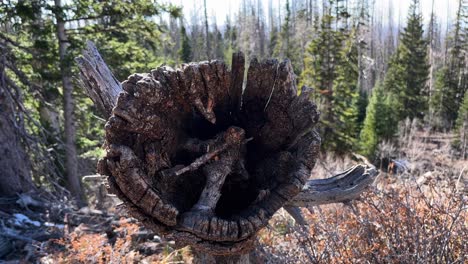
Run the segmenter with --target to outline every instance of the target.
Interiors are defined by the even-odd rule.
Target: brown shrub
[[[263,230],[260,235],[260,240],[264,246],[260,254],[262,258],[271,263],[291,262],[296,263],[310,262],[316,263],[465,263],[468,259],[468,248],[466,241],[468,234],[468,227],[467,198],[465,194],[453,190],[442,191],[437,189],[434,183],[428,184],[429,189],[424,191],[416,184],[407,184],[396,187],[392,186],[382,190],[375,189],[363,195],[362,201],[354,201],[345,205],[332,205],[317,207],[312,210],[303,210],[311,226],[305,228],[289,225],[291,232],[284,234],[285,228],[280,229],[276,227],[290,223],[289,216],[279,214],[273,219],[269,229]]]

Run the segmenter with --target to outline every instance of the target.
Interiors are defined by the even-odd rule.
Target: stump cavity
[[[252,250],[257,232],[266,225],[271,216],[299,193],[308,179],[318,154],[320,139],[314,128],[318,118],[316,106],[309,101],[306,88],[298,97],[295,76],[289,61],[279,62],[275,60],[251,61],[247,76],[246,89],[242,92],[244,69],[244,55],[235,53],[231,70],[222,61],[213,61],[187,64],[180,69],[161,67],[146,74],[134,74],[121,84],[123,89],[106,125],[106,155],[97,167],[100,173],[109,176],[110,189],[124,200],[131,214],[151,228],[172,238],[181,246],[190,245],[200,250],[216,255],[240,254]]]

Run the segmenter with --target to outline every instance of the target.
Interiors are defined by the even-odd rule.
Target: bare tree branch
[[[360,164],[350,168],[347,170],[332,177],[325,179],[319,179],[309,180],[304,187],[302,192],[297,195],[290,203],[291,206],[298,206],[300,207],[313,206],[325,204],[345,202],[355,199],[371,184],[372,184],[378,174],[378,172],[374,166],[370,165],[364,165]]]
[[[107,119],[110,116],[112,109],[115,105],[118,95],[122,90],[122,86],[112,73],[102,58],[93,42],[89,41],[87,43],[87,48],[83,51],[83,55],[75,59],[79,67],[83,84],[83,86],[90,97]]]

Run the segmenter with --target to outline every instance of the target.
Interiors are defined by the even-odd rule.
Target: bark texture
[[[176,241],[177,246],[191,245],[198,254],[197,260],[204,262],[248,262],[248,254],[255,246],[256,234],[268,221],[277,210],[283,207],[301,224],[305,224],[298,206],[304,206],[347,201],[356,198],[375,178],[377,171],[372,166],[358,165],[329,179],[308,181],[319,151],[320,138],[314,129],[319,117],[316,106],[309,100],[309,91],[306,87],[298,94],[295,77],[289,61],[268,60],[260,62],[255,59],[251,61],[246,80],[244,80],[245,63],[243,53],[234,54],[230,70],[221,60],[187,64],[180,69],[161,67],[144,74],[133,74],[119,86],[93,45],[89,43],[83,57],[77,58],[83,82],[90,96],[109,118],[105,127],[106,133],[105,143],[106,155],[98,164],[98,172],[108,176],[109,189],[123,200],[130,214],[158,233]]]
[[[65,162],[67,185],[69,190],[80,206],[85,204],[82,197],[81,184],[78,175],[78,164],[76,146],[76,131],[74,117],[74,107],[73,88],[71,71],[67,49],[70,44],[66,33],[61,0],[55,0],[55,15],[57,22],[56,27],[59,44],[59,51],[63,90],[64,118],[65,148]]]
[[[11,87],[13,83],[6,75],[4,69],[4,56],[0,57],[0,196],[10,196],[25,192],[35,188],[31,176],[29,158],[26,154],[22,140],[21,135],[24,130],[21,121],[21,111],[14,102],[22,102],[20,90]],[[0,47],[0,52],[4,51]]]
[[[294,77],[289,61],[279,62],[275,60],[260,62],[253,60],[248,71],[246,89],[242,96],[242,83],[244,71],[243,55],[234,55],[232,71],[221,61],[193,63],[176,70],[168,67],[161,67],[148,74],[134,74],[122,83],[123,92],[119,96],[106,127],[106,156],[99,164],[99,172],[109,177],[113,191],[128,202],[139,217],[145,217],[160,230],[165,230],[181,245],[191,245],[200,250],[207,250],[215,254],[237,254],[250,251],[254,245],[256,232],[264,226],[275,212],[298,194],[306,182],[314,165],[319,148],[320,138],[313,128],[317,121],[318,115],[315,105],[309,101],[306,90],[298,97]]]

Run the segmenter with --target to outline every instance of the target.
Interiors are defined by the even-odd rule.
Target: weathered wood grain
[[[181,69],[173,69],[166,66],[155,69],[149,73],[133,74],[120,85],[116,80],[92,43],[88,43],[84,55],[77,60],[84,86],[88,94],[107,117],[105,143],[106,155],[98,164],[98,173],[108,176],[110,190],[123,200],[130,214],[152,229],[175,240],[178,246],[188,245],[212,255],[240,255],[253,249],[257,232],[266,225],[275,212],[284,206],[300,224],[306,224],[297,207],[347,201],[356,198],[374,179],[377,170],[365,165],[358,165],[329,179],[308,180],[319,154],[320,138],[315,129],[319,116],[316,105],[309,100],[309,89],[303,87],[299,95],[290,61],[264,60],[252,59],[245,78],[245,59],[242,53],[235,53],[230,68],[221,61],[208,61],[183,65]]]

